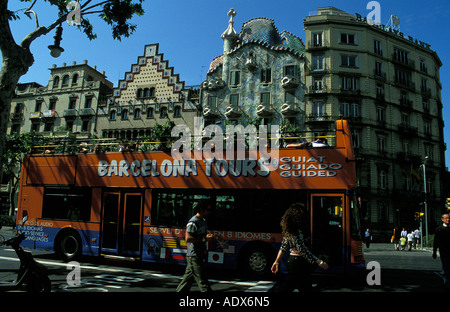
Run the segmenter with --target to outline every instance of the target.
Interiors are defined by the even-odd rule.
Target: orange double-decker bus
[[[301,202],[307,205],[310,215],[310,238],[312,251],[331,266],[328,272],[349,273],[364,267],[357,197],[354,190],[356,180],[354,159],[350,130],[345,120],[338,120],[331,147],[279,148],[274,170],[268,170],[261,159],[224,160],[207,158],[186,160],[173,158],[170,153],[162,151],[106,152],[42,154],[25,155],[22,167],[18,211],[18,216],[29,215],[25,225],[17,225],[18,229],[26,233],[25,246],[43,250],[52,250],[68,261],[80,255],[130,257],[143,261],[185,264],[186,247],[185,228],[187,222],[194,213],[195,204],[206,197],[211,200],[213,208],[208,223],[208,230],[224,238],[207,244],[207,262],[210,267],[242,268],[256,275],[269,272],[282,240],[280,225],[281,216],[292,203]]]

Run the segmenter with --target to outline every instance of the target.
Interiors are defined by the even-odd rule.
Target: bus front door
[[[104,192],[102,220],[102,233],[101,248],[103,253],[107,254],[123,256],[140,256],[141,239],[142,197],[142,193],[116,192]]]
[[[322,259],[330,265],[341,267],[343,264],[344,235],[343,224],[343,196],[334,194],[312,194],[311,202],[312,206],[311,216],[312,220],[311,225],[312,226],[311,233],[312,250],[315,255]]]

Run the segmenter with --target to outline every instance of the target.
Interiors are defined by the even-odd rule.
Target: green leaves
[[[105,21],[112,26],[113,38],[120,41],[122,37],[129,37],[136,29],[136,25],[132,24],[128,22],[134,15],[142,16],[144,12],[142,5],[143,0],[139,0],[138,3],[133,3],[132,0],[112,0],[107,3],[103,6],[103,11],[101,14],[101,18]]]

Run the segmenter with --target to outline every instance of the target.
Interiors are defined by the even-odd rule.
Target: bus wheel
[[[76,259],[81,253],[81,240],[79,236],[75,231],[69,230],[59,234],[55,242],[55,250],[58,256],[65,261],[70,261]]]
[[[257,244],[247,249],[243,255],[241,262],[242,267],[246,272],[252,276],[260,276],[268,274],[270,272],[271,266],[275,258],[274,252],[273,252],[266,246]]]

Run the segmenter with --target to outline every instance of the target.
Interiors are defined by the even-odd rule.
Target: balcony
[[[220,114],[219,110],[218,110],[217,106],[216,106],[208,105],[210,106],[206,106],[203,110],[203,117],[207,119],[212,119],[217,118]]]
[[[44,110],[42,113],[42,117],[48,119],[52,119],[56,118],[56,111],[53,109],[49,110]]]
[[[241,116],[242,114],[242,109],[238,106],[234,105],[231,105],[227,106],[225,114],[228,118],[237,118]]]
[[[326,86],[320,86],[322,87],[316,86],[309,86],[307,92],[307,93],[311,95],[314,94],[320,94],[329,93],[330,91],[328,87]]]
[[[204,81],[201,86],[204,89],[212,91],[218,90],[224,88],[226,84],[220,77],[216,77],[215,79],[207,81]]]
[[[399,134],[405,137],[416,137],[418,134],[418,129],[415,127],[413,127],[403,123],[401,123],[398,127]]]
[[[415,63],[414,61],[409,59],[410,58],[401,59],[396,53],[392,53],[392,62],[396,64],[408,67],[414,69],[415,67]]]
[[[401,108],[413,109],[413,101],[405,99],[406,98],[400,98],[400,104]]]
[[[308,41],[306,45],[306,50],[309,51],[320,51],[320,50],[329,48],[330,44],[329,44],[328,40],[321,40],[321,42],[318,42]]]
[[[22,120],[24,116],[24,113],[22,112],[15,112],[11,114],[10,115],[10,119],[13,120]]]
[[[298,87],[300,83],[298,77],[287,75],[288,76],[283,77],[281,81],[281,86],[286,89],[296,88]]]
[[[281,113],[284,115],[294,115],[300,112],[300,109],[297,103],[285,103],[281,105]]]
[[[257,111],[257,115],[261,117],[265,117],[273,115],[275,111],[272,105],[272,104],[263,103],[259,105],[258,105],[256,109]]]
[[[334,121],[333,120],[332,116],[325,114],[320,114],[312,113],[308,115],[306,121],[308,123],[326,122]]]
[[[28,118],[33,119],[40,119],[41,117],[41,112],[31,112],[30,115],[30,117]]]
[[[421,90],[422,96],[427,97],[431,97],[432,91],[431,93],[431,88],[427,88],[426,86],[421,86]]]
[[[63,117],[68,118],[75,118],[77,115],[77,111],[74,109],[65,109],[63,113]]]
[[[95,113],[93,109],[91,108],[84,108],[82,109],[81,109],[79,113],[80,117],[89,117],[94,115]]]
[[[320,74],[325,74],[329,72],[329,65],[323,59],[323,61],[317,64],[312,64],[306,67],[306,74],[309,75],[317,73],[317,74],[322,73]]]
[[[386,81],[387,77],[385,72],[381,72],[381,71],[375,69],[374,72],[374,77],[379,80]]]

